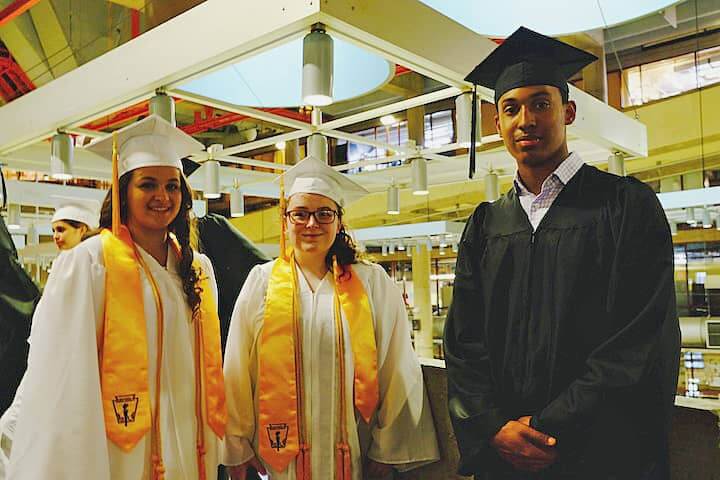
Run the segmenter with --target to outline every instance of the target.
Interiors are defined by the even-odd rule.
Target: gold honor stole
[[[309,446],[305,444],[303,407],[302,362],[302,343],[300,322],[298,312],[299,307],[296,264],[293,257],[286,259],[279,257],[273,266],[267,289],[263,328],[260,341],[258,360],[258,439],[260,456],[277,472],[283,472],[291,461],[297,457],[296,465],[297,479],[311,479]],[[379,393],[377,373],[377,353],[373,322],[369,299],[359,278],[350,266],[346,266],[342,276],[335,270],[336,286],[336,299],[340,304],[349,326],[354,362],[354,405],[368,423],[379,402]]]
[[[101,232],[101,237],[106,274],[105,306],[102,343],[100,347],[100,373],[103,409],[107,437],[124,451],[129,452],[150,429],[159,425],[157,418],[153,419],[149,391],[147,337],[140,267],[146,267],[137,253],[128,228],[121,226],[117,237],[106,229]],[[214,295],[208,279],[201,274],[201,295],[200,314],[196,321],[196,414],[198,422],[198,466],[201,478],[205,477],[203,457],[204,446],[202,410],[203,392],[208,425],[218,437],[223,438],[227,416],[222,368],[219,321]],[[152,285],[157,305],[159,294],[150,273],[146,271]],[[157,476],[162,479],[162,459],[153,459],[153,464],[159,464]],[[199,261],[193,260],[193,267],[200,273]],[[173,238],[174,251],[179,254],[179,248]],[[157,364],[158,380],[162,365]],[[158,356],[162,355],[162,343]],[[162,318],[157,324],[162,326]],[[162,316],[161,307],[158,316]],[[153,433],[159,437],[159,431]]]

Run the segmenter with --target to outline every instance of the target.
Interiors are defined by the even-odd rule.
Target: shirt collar
[[[554,172],[549,176],[547,180],[553,177],[560,181],[563,185],[566,185],[584,164],[580,156],[575,152],[571,152],[567,158],[562,162],[558,166]],[[513,182],[518,195],[524,195],[533,194],[525,186],[520,178],[517,171]]]

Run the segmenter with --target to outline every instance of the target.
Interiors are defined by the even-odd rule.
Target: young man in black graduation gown
[[[444,333],[449,390],[449,408],[461,455],[460,472],[483,479],[668,479],[668,437],[679,365],[679,328],[676,316],[671,235],[664,213],[652,189],[634,178],[614,176],[582,163],[577,154],[568,152],[565,128],[575,119],[575,104],[568,99],[567,79],[596,57],[521,27],[470,74],[466,80],[494,89],[498,114],[496,123],[508,150],[517,161],[518,173],[512,188],[498,201],[480,204],[466,224],[458,256],[453,300]]]

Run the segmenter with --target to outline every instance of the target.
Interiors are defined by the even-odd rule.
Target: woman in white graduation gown
[[[58,197],[56,209],[51,220],[53,236],[53,240],[60,251],[69,250],[73,248],[79,244],[87,234],[98,227],[99,208],[99,203],[93,200],[68,197]]]
[[[92,200],[69,197],[57,197],[56,209],[51,220],[54,241],[60,252],[69,250],[77,246],[88,232],[98,227],[99,203]],[[15,430],[16,422],[22,399],[24,379],[18,387],[11,405],[0,417],[0,480],[4,480]]]
[[[103,206],[100,224],[104,230],[57,259],[33,319],[28,372],[10,459],[9,480],[161,480],[194,480],[214,477],[219,460],[219,446],[226,419],[214,277],[208,258],[193,252],[189,244],[191,191],[181,172],[181,157],[200,150],[203,146],[159,117],[151,116],[116,133],[119,156],[113,155],[113,139],[103,139],[88,148],[114,160],[114,185]]]
[[[238,298],[231,321],[224,362],[229,419],[226,434],[224,463],[235,480],[244,479],[248,466],[269,474],[271,479],[353,480],[389,474],[394,469],[407,470],[439,459],[436,437],[418,360],[412,348],[408,320],[400,292],[381,266],[359,261],[355,248],[343,225],[343,205],[367,192],[363,187],[310,156],[286,172],[282,178],[288,187],[287,204],[280,203],[289,242],[286,255],[252,270]]]

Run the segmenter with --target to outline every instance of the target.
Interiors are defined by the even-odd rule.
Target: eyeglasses
[[[330,209],[320,209],[315,211],[301,210],[291,210],[285,213],[292,224],[307,224],[309,221],[311,216],[314,217],[316,222],[320,224],[331,224],[337,218],[337,212]]]

